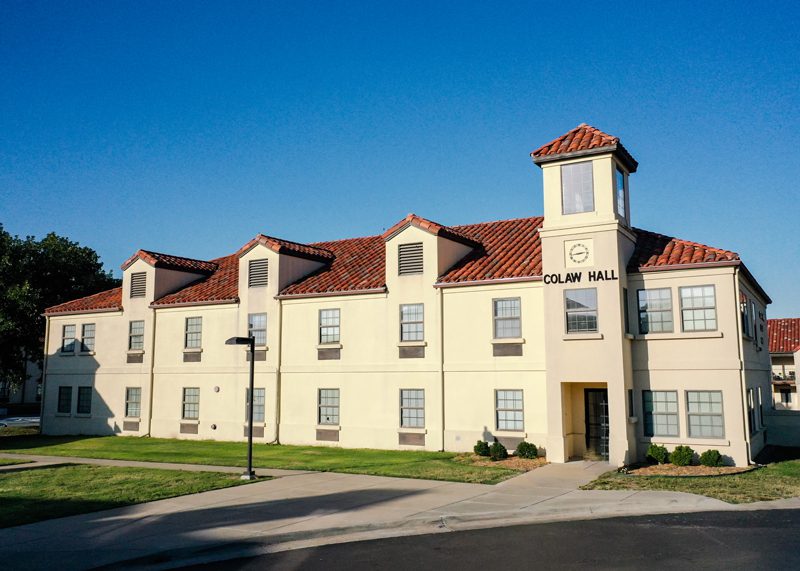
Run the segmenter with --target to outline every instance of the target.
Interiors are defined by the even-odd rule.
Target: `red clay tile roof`
[[[634,252],[628,266],[629,271],[651,268],[691,264],[729,262],[735,262],[740,261],[739,255],[734,252],[711,247],[705,245],[634,228],[636,236],[636,244]]]
[[[800,318],[785,318],[783,319],[768,319],[769,353],[792,353],[800,350]]]
[[[330,250],[313,245],[308,245],[259,234],[237,251],[236,255],[241,256],[257,244],[261,244],[277,253],[291,255],[325,262],[333,259],[334,255]]]
[[[217,268],[217,264],[207,261],[199,260],[143,250],[139,250],[121,265],[123,271],[137,260],[141,259],[152,266],[158,268],[175,270],[201,274],[212,274]]]
[[[568,154],[578,154],[590,152],[617,152],[627,165],[631,172],[635,172],[638,164],[622,145],[618,137],[607,134],[592,126],[582,123],[565,134],[544,145],[532,152],[531,156],[537,164],[559,159]]]
[[[236,254],[212,260],[218,267],[214,273],[191,284],[182,289],[154,301],[153,306],[161,306],[197,303],[224,302],[238,302],[238,274],[239,260]]]
[[[72,313],[77,313],[108,310],[111,311],[122,310],[122,287],[117,287],[112,289],[47,308],[44,314],[49,315]]]
[[[479,247],[481,244],[475,241],[473,237],[468,236],[454,228],[444,226],[411,213],[384,232],[381,236],[384,240],[388,240],[406,227],[410,225],[414,226],[435,235],[450,239],[474,247]]]

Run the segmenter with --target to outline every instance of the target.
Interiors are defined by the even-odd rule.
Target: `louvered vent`
[[[260,259],[258,260],[253,260],[249,261],[248,287],[262,287],[268,285],[268,259]]]
[[[133,298],[141,297],[145,297],[146,293],[146,272],[140,272],[131,274],[131,278],[130,297]]]
[[[399,251],[398,255],[399,263],[399,275],[404,275],[419,274],[423,273],[423,243],[414,243],[412,244],[403,244],[399,245]]]

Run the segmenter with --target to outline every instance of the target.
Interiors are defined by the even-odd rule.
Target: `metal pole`
[[[255,351],[255,338],[251,336],[249,340],[250,360],[249,395],[248,404],[248,461],[246,473],[242,475],[241,479],[248,480],[252,480],[256,478],[253,466],[253,417],[254,387],[254,373]]]

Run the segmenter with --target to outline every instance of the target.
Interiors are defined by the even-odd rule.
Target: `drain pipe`
[[[444,315],[443,288],[438,288],[439,316],[439,340],[440,362],[439,366],[440,372],[441,423],[441,451],[445,452],[445,384],[444,361]]]
[[[147,433],[143,436],[150,437],[151,435],[153,413],[154,391],[154,378],[155,356],[157,311],[153,306],[153,317],[151,331],[149,379],[149,393],[148,416],[147,420],[148,424],[148,428]]]
[[[276,362],[275,385],[275,426],[274,439],[269,444],[280,444],[281,401],[281,377],[282,355],[283,321],[282,316],[283,300],[278,299],[278,329],[277,352]]]

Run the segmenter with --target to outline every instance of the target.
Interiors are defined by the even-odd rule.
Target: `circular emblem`
[[[589,248],[585,245],[581,243],[575,243],[569,250],[569,257],[572,262],[577,264],[581,264],[586,262],[589,257]]]

